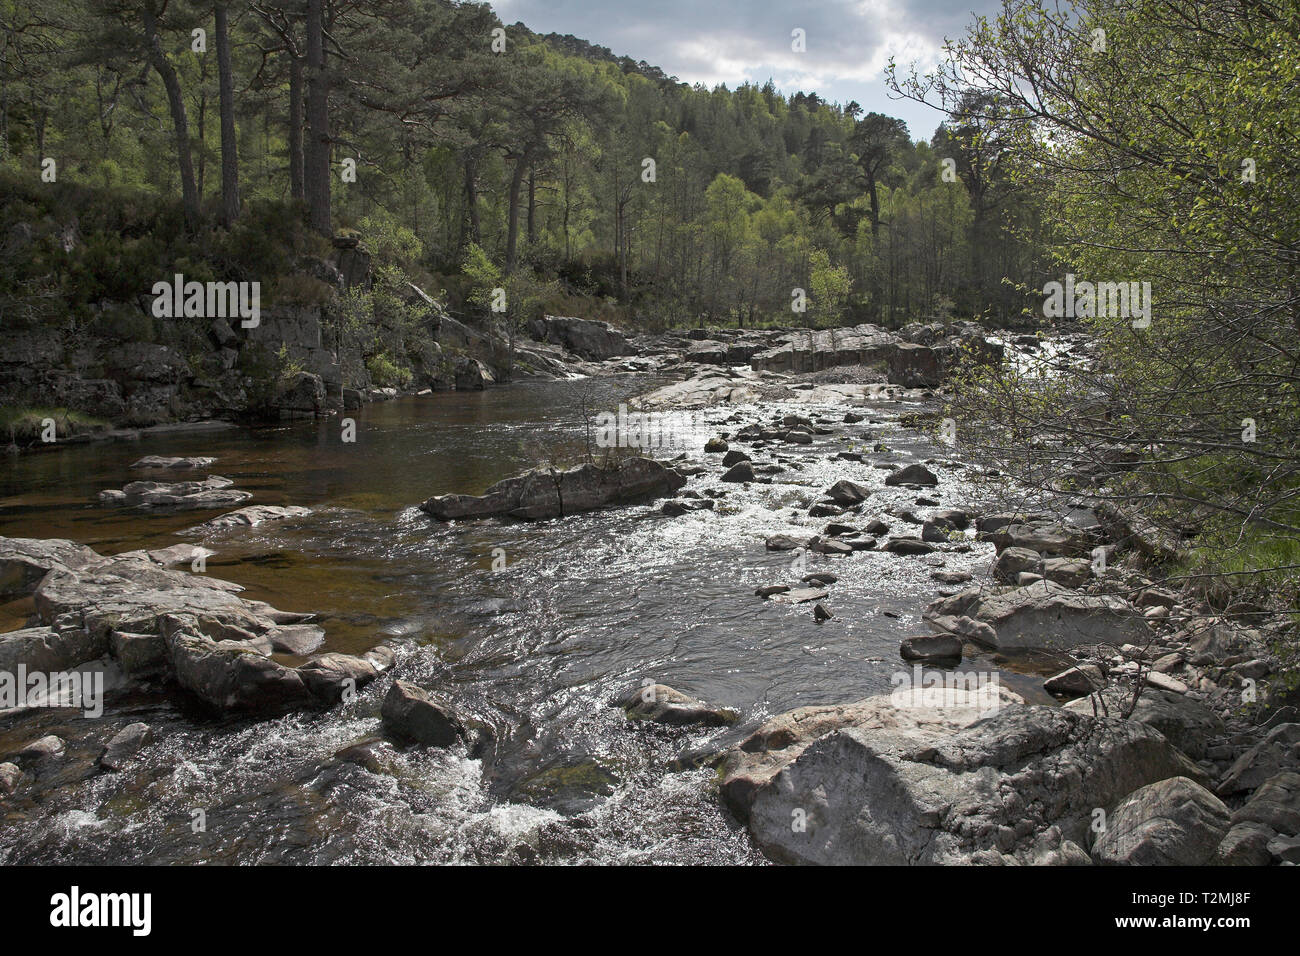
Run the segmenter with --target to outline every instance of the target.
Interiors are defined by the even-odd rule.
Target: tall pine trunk
[[[293,199],[303,199],[305,195],[304,177],[303,110],[303,64],[301,56],[292,50],[288,52],[289,62],[288,154],[290,179],[290,194]]]
[[[200,205],[191,152],[188,119],[180,84],[174,69],[163,51],[157,29],[157,19],[147,3],[141,9],[149,60],[164,84],[175,133],[178,166],[181,178],[183,205],[187,226],[192,231],[198,228],[200,217]]]
[[[330,138],[328,124],[328,100],[329,86],[324,39],[324,0],[308,0],[306,22],[307,114],[308,138],[305,153],[305,196],[309,209],[309,222],[312,228],[325,235],[331,235],[330,158]]]
[[[229,227],[239,218],[240,206],[238,176],[238,162],[234,108],[234,96],[227,8],[225,3],[217,3],[215,7],[216,42],[219,80],[223,222]]]

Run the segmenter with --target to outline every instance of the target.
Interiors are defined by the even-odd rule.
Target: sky
[[[976,13],[990,14],[1001,7],[998,0],[489,0],[504,24],[521,21],[534,32],[570,34],[658,67],[686,82],[735,87],[746,81],[762,84],[770,77],[783,93],[816,92],[824,99],[845,103],[855,99],[863,108],[904,119],[913,139],[929,139],[944,115],[921,104],[889,97],[882,73],[893,55],[901,73],[914,61],[924,68],[938,59],[944,39],[961,37]],[[792,30],[804,30],[806,52],[792,51]]]

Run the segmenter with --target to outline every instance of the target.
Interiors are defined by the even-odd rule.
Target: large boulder
[[[1066,649],[1085,644],[1144,645],[1150,640],[1150,630],[1141,613],[1121,598],[1113,596],[1081,594],[1049,581],[1040,581],[1020,588],[972,589],[933,602],[926,608],[925,617],[931,620],[943,616],[970,616],[991,626],[995,633],[995,649]]]
[[[1194,759],[1201,759],[1205,753],[1208,739],[1222,735],[1225,727],[1216,714],[1204,705],[1182,694],[1147,686],[1140,694],[1129,719],[1148,725],[1159,731],[1178,749]],[[1104,710],[1100,710],[1098,701],[1087,697],[1067,703],[1064,708],[1083,714],[1093,714],[1096,710],[1116,717],[1133,702],[1133,689],[1126,687],[1111,686],[1102,691]],[[1092,688],[1085,689],[1082,693],[1091,693],[1101,682],[1094,682]]]
[[[1198,771],[1156,731],[1127,721],[1088,718],[1052,707],[1007,705],[985,719],[959,699],[952,708],[904,708],[883,699],[859,710],[855,720],[825,721],[811,743],[773,734],[770,726],[730,753],[723,765],[723,794],[745,820],[763,852],[780,863],[890,865],[986,862],[1080,862],[1094,810],[1109,807],[1142,785]]]
[[[432,497],[421,504],[421,510],[439,520],[507,516],[528,520],[536,520],[669,496],[687,482],[677,471],[651,459],[633,456],[606,468],[590,463],[567,470],[536,471],[504,480],[490,487],[483,496],[452,494]]]
[[[44,576],[52,569],[79,569],[104,560],[95,552],[89,548],[66,539],[41,539],[0,537],[0,597],[5,599],[31,594]]]
[[[933,349],[924,345],[905,343],[899,343],[890,354],[888,364],[889,383],[909,388],[936,387],[941,384],[944,376],[943,366],[938,353]]]
[[[530,336],[538,341],[554,343],[583,358],[598,361],[617,356],[632,354],[633,350],[622,333],[606,322],[573,317],[547,316],[530,323],[528,329]]]
[[[455,388],[459,391],[482,390],[487,386],[495,383],[495,378],[489,368],[483,362],[463,355],[456,363],[454,375]]]
[[[1105,824],[1092,848],[1094,859],[1104,864],[1198,866],[1213,862],[1218,848],[1231,826],[1229,810],[1219,799],[1199,784],[1185,777],[1179,776],[1151,783],[1129,794],[1105,818]]]
[[[383,702],[381,712],[383,727],[392,736],[427,746],[448,747],[466,738],[466,727],[461,718],[449,704],[431,695],[418,686],[400,680],[394,682]]]

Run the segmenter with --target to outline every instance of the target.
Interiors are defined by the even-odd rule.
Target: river
[[[359,653],[384,639],[403,649],[395,676],[438,690],[493,721],[502,735],[493,760],[471,760],[464,752],[372,745],[362,759],[339,751],[379,736],[378,708],[388,677],[333,711],[255,722],[210,719],[181,697],[123,685],[109,695],[104,732],[79,749],[77,719],[57,710],[0,722],[0,752],[66,727],[70,754],[53,787],[12,800],[0,826],[0,863],[441,863],[445,862],[762,863],[761,856],[711,792],[712,770],[669,770],[673,757],[737,741],[765,718],[797,706],[844,702],[887,691],[899,670],[898,640],[922,631],[919,611],[936,596],[935,565],[986,576],[992,545],[915,558],[863,551],[842,559],[809,554],[806,571],[830,570],[840,576],[826,602],[836,619],[817,625],[809,607],[781,605],[754,597],[756,586],[797,581],[790,554],[764,550],[768,534],[824,528],[806,509],[835,480],[850,477],[875,489],[863,516],[916,505],[917,491],[885,487],[877,464],[949,456],[896,421],[916,404],[884,403],[863,408],[867,421],[778,454],[796,465],[769,484],[721,485],[716,457],[701,452],[708,437],[736,427],[731,406],[702,411],[668,452],[711,464],[688,488],[722,490],[717,509],[667,518],[652,504],[539,522],[433,522],[415,507],[428,495],[476,492],[543,459],[569,460],[584,448],[584,412],[614,408],[655,381],[620,377],[439,394],[365,406],[356,412],[357,442],[341,442],[339,420],[91,444],[9,459],[0,470],[0,535],[70,538],[107,553],[195,540],[214,550],[206,572],[247,586],[246,595],[287,610],[315,612],[333,650]],[[144,454],[217,456],[213,471],[255,495],[250,503],[309,505],[313,515],[195,538],[176,534],[215,513],[153,513],[101,506],[95,495],[131,480],[128,464]],[[743,715],[736,727],[713,731],[629,725],[609,697],[650,678]],[[132,719],[151,723],[156,735],[138,769],[120,775],[93,771],[102,738]],[[944,467],[934,497],[950,508],[969,503],[973,492],[957,467]],[[19,628],[32,608],[29,600],[0,607],[0,628]],[[809,405],[773,405],[764,414],[809,413]],[[835,457],[851,446],[868,453],[866,464]],[[1037,685],[1007,672],[1003,681],[1026,693]],[[845,408],[812,408],[828,421],[841,421]]]

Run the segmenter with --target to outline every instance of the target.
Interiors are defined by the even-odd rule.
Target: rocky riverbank
[[[817,358],[814,372],[714,365],[683,358],[699,340],[683,334],[683,350],[611,356],[601,366],[651,368],[679,379],[642,397],[642,410],[695,410],[707,432],[701,448],[658,462],[635,456],[505,480],[482,496],[434,494],[415,522],[559,521],[577,511],[650,501],[657,522],[694,522],[700,512],[729,511],[738,492],[810,473],[831,476],[788,501],[788,528],[754,531],[750,555],[789,555],[789,563],[744,600],[814,621],[819,634],[845,623],[835,594],[866,573],[865,553],[912,565],[935,589],[922,626],[899,642],[895,694],[804,707],[774,716],[698,699],[646,676],[608,701],[628,713],[627,734],[678,733],[683,745],[673,767],[716,767],[719,798],[768,857],[781,862],[1170,863],[1264,864],[1295,861],[1299,736],[1269,632],[1215,612],[1194,594],[1166,590],[1147,566],[1148,552],[1114,517],[1079,507],[1064,515],[1009,509],[964,491],[976,475],[949,451],[919,439],[900,452],[880,403],[903,401],[905,426],[927,423],[930,388],[889,381],[888,361],[871,368]],[[70,541],[0,538],[0,582],[5,598],[31,601],[31,621],[0,639],[0,671],[101,672],[109,687],[181,705],[200,719],[237,722],[329,712],[358,695],[374,699],[381,735],[399,747],[445,749],[478,759],[489,774],[496,742],[511,731],[440,678],[402,668],[404,644],[389,641],[357,654],[321,653],[327,635],[302,611],[284,612],[203,571],[201,543],[107,556]],[[41,722],[49,700],[7,712],[0,763],[0,800],[29,802],[72,779],[122,771],[141,749],[159,746],[159,729],[124,712],[107,721]],[[190,495],[240,490],[229,485],[201,487],[221,461],[198,457],[141,459],[109,507],[175,509]],[[306,510],[253,504],[194,524],[187,537],[301,517]],[[337,758],[384,770],[373,729]],[[987,552],[987,568],[969,561]]]

